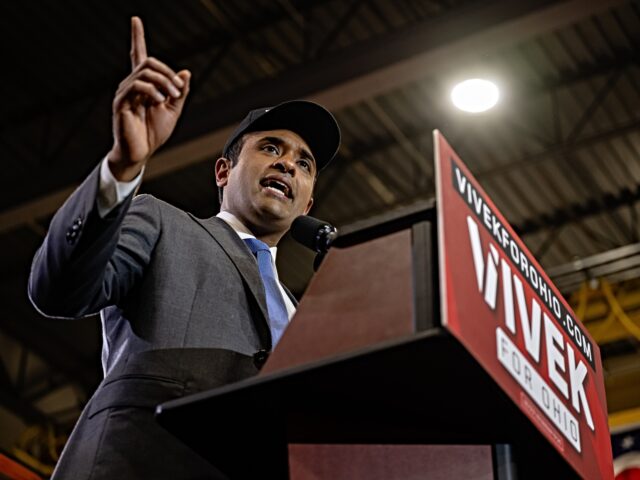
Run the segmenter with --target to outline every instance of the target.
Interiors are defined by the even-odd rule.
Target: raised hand
[[[188,94],[191,74],[188,70],[182,70],[176,74],[170,67],[155,58],[147,56],[146,46],[142,21],[137,17],[132,17],[131,22],[132,45],[131,50],[132,71],[120,84],[113,102],[113,128],[114,144],[108,155],[109,166],[116,179],[120,181],[130,181],[136,177],[154,152],[167,141],[174,129],[183,108],[185,100]]]

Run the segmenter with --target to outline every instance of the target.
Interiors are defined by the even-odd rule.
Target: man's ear
[[[305,215],[307,215],[311,208],[314,202],[314,201],[313,197],[311,197],[305,209],[304,214]]]
[[[221,157],[216,160],[215,167],[216,185],[219,187],[223,187],[227,185],[229,177],[231,170],[231,161],[225,157]]]

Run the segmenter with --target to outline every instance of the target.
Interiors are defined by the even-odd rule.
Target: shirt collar
[[[256,238],[254,234],[234,215],[227,211],[220,211],[216,216],[224,221],[238,234],[241,239],[252,238]],[[271,254],[274,262],[276,258],[277,252],[277,247],[273,246],[275,247],[270,247]]]

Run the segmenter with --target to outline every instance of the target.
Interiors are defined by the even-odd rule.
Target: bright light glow
[[[451,93],[451,99],[454,105],[461,110],[471,113],[479,113],[490,109],[496,105],[499,99],[499,91],[497,86],[493,83],[487,80],[475,78],[463,81],[455,86]]]

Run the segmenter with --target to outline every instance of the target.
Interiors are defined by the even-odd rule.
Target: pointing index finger
[[[132,17],[131,22],[131,56],[132,70],[134,69],[147,58],[147,53],[146,44],[144,36],[144,30],[142,22],[139,17]]]

